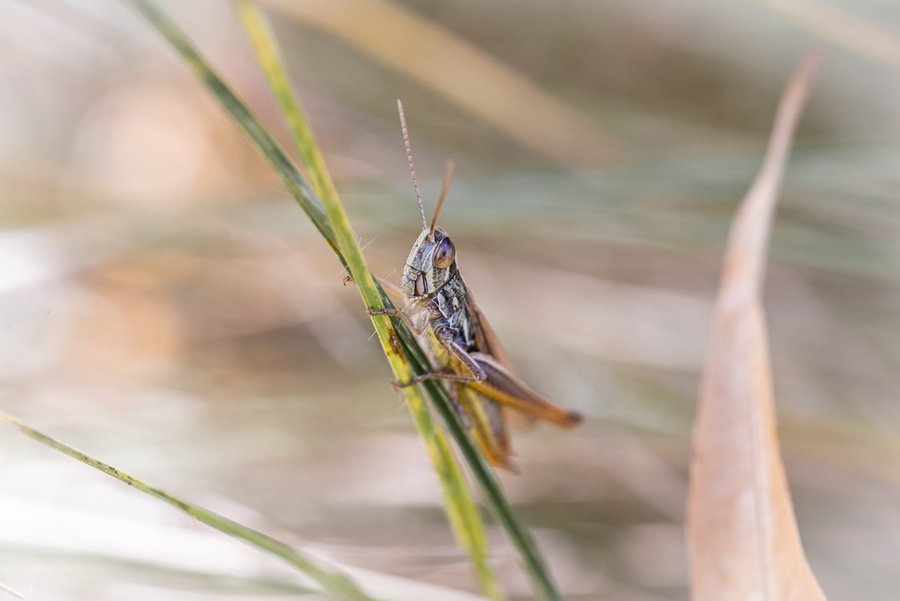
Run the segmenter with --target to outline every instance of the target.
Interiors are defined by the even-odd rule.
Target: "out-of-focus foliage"
[[[460,103],[311,21],[277,11],[271,15],[338,186],[375,272],[394,280],[419,227],[394,110],[396,97],[404,98],[426,197],[435,198],[444,159],[454,158],[458,172],[442,220],[457,242],[466,279],[520,368],[540,390],[590,416],[583,428],[565,435],[543,427],[514,438],[524,476],[503,477],[511,498],[532,525],[569,599],[684,600],[688,590],[682,522],[692,416],[727,223],[760,162],[776,99],[789,72],[810,46],[823,44],[829,55],[797,137],[775,222],[765,298],[782,444],[797,517],[809,560],[829,599],[893,600],[898,584],[900,363],[900,207],[898,199],[900,72],[828,44],[759,3],[635,1],[516,3],[422,2],[398,4],[514,73],[587,124],[606,154],[571,163],[540,153]],[[252,149],[167,48],[131,13],[114,1],[5,2],[0,10],[0,185],[4,229],[0,235],[0,370],[4,406],[83,449],[205,505],[347,563],[434,583],[475,589],[468,566],[445,525],[436,481],[383,364],[354,290],[344,286],[331,254]],[[285,590],[265,559],[206,538],[191,524],[4,430],[0,490],[0,583],[43,599],[269,597]],[[288,137],[227,2],[165,3],[166,7],[285,141]],[[889,31],[900,31],[900,14],[892,2],[830,3]],[[530,594],[509,547],[494,549],[500,580],[515,596]],[[489,84],[464,89],[487,107],[495,97]],[[359,36],[375,36],[382,24],[372,18],[358,22]],[[403,34],[411,63],[421,42],[414,31]],[[458,68],[432,51],[434,72]]]

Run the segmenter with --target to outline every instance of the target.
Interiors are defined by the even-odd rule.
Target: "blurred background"
[[[588,416],[585,425],[567,434],[545,426],[514,436],[522,476],[500,474],[511,498],[539,540],[568,599],[628,601],[684,600],[688,595],[682,523],[694,406],[721,256],[730,218],[759,165],[781,87],[807,50],[820,48],[828,54],[799,132],[774,227],[766,299],[783,448],[803,542],[829,600],[894,600],[900,583],[900,202],[900,6],[881,0],[782,3],[630,0],[546,2],[268,0],[268,8],[294,80],[374,271],[394,282],[419,228],[394,102],[403,98],[426,205],[433,208],[445,160],[455,159],[457,172],[441,222],[457,243],[463,274],[518,366],[536,388]],[[438,486],[352,285],[346,286],[335,258],[262,161],[182,63],[143,21],[115,0],[12,0],[0,4],[0,407],[75,446],[160,487],[348,566],[450,589],[477,590],[445,521]],[[9,429],[0,429],[0,582],[33,599],[267,599],[305,594],[293,571]],[[287,146],[288,136],[228,2],[161,3]],[[500,529],[492,526],[494,563],[513,599],[530,599],[530,590]]]

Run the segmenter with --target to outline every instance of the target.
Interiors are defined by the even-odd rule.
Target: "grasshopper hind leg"
[[[455,390],[454,395],[459,405],[458,410],[476,442],[490,463],[495,466],[506,469],[515,473],[519,473],[519,468],[512,459],[510,444],[502,411],[500,404],[480,394],[464,383],[458,383],[451,387]]]
[[[468,430],[470,430],[472,426],[472,421],[468,413],[465,409],[460,399],[461,395],[460,388],[463,386],[459,384],[454,384],[454,385],[447,387],[454,409],[463,422],[464,427]]]
[[[479,381],[470,383],[469,386],[486,398],[529,416],[546,421],[565,429],[573,428],[583,420],[580,414],[557,405],[532,389],[489,355],[481,353],[472,353],[471,357],[478,365],[485,377]]]

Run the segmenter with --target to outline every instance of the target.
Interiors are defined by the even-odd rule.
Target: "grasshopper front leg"
[[[459,382],[471,382],[484,380],[485,375],[478,364],[471,357],[454,339],[452,332],[445,328],[440,328],[434,334],[454,359],[468,371],[470,375],[464,375],[437,371],[419,375],[406,382],[395,382],[391,384],[396,388],[402,388],[414,385],[427,380],[441,380]],[[403,310],[392,309],[374,310],[366,311],[370,315],[386,315],[398,318],[417,335],[423,334],[427,328],[434,311],[430,299],[424,297],[411,300],[407,307]]]
[[[427,327],[433,312],[430,301],[426,299],[416,299],[409,301],[406,307],[402,310],[393,309],[371,310],[366,311],[370,315],[385,315],[399,318],[412,331],[417,335],[423,334]]]

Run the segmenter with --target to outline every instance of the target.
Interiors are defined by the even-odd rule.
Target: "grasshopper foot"
[[[447,374],[440,372],[432,372],[414,376],[413,378],[406,382],[391,381],[391,385],[394,390],[398,390],[419,384],[427,380],[438,380],[455,379],[454,374]]]
[[[434,379],[436,374],[428,373],[429,374],[424,374],[413,377],[412,379],[406,382],[392,381],[390,382],[391,386],[395,391],[410,387],[418,384],[425,380],[430,379]]]
[[[397,390],[418,384],[427,380],[443,381],[469,383],[474,382],[479,382],[480,379],[458,374],[442,372],[432,372],[423,374],[416,376],[407,382],[403,382],[391,381],[391,387]]]

